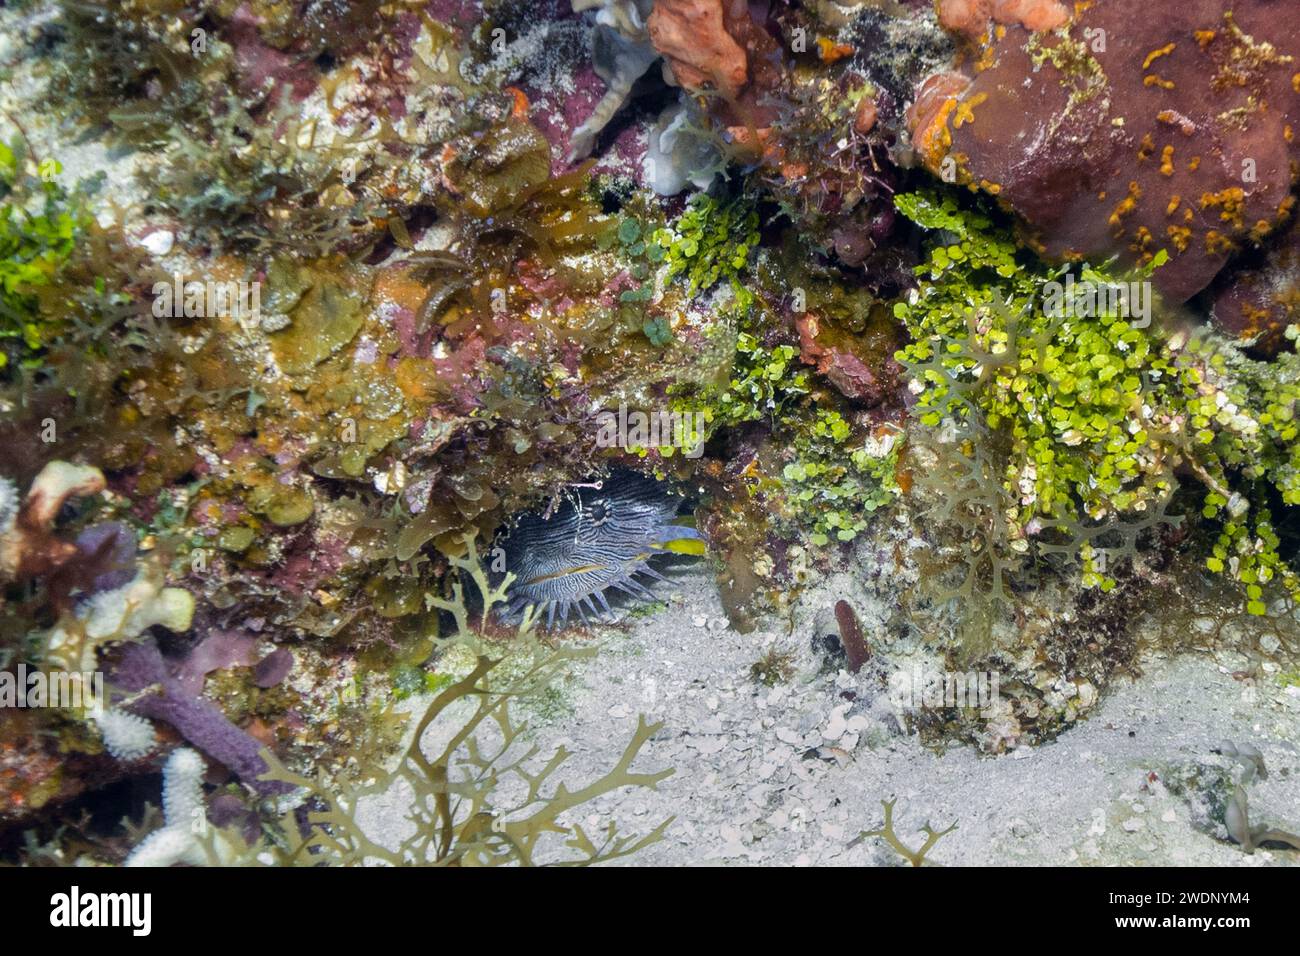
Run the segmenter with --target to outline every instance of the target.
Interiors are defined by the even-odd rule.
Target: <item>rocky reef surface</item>
[[[1295,124],[1300,103],[1300,27],[1282,2],[679,0],[34,0],[0,6],[0,744],[0,861],[94,865],[642,862],[1294,864],[1300,672],[1300,397]]]

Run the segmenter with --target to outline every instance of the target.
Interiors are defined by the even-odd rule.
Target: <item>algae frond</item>
[[[465,558],[448,558],[458,575],[448,599],[427,595],[428,603],[452,616],[456,627],[438,643],[445,658],[465,661],[469,670],[435,695],[416,722],[394,768],[364,767],[360,783],[294,773],[265,751],[263,755],[271,769],[266,779],[286,782],[306,795],[305,822],[291,810],[283,814],[277,833],[250,847],[228,830],[214,835],[208,844],[216,861],[286,865],[531,865],[553,861],[568,865],[588,865],[628,856],[661,839],[673,818],[667,818],[645,834],[625,835],[613,821],[592,832],[574,819],[576,811],[603,795],[627,786],[653,789],[674,771],[639,772],[632,769],[644,745],[662,728],[641,718],[617,765],[584,785],[572,787],[557,774],[573,753],[562,746],[547,756],[527,741],[527,727],[512,716],[511,704],[543,693],[553,678],[574,662],[592,656],[592,649],[550,648],[533,636],[534,618],[527,614],[508,643],[491,641],[472,625],[465,582],[469,581],[482,597],[480,624],[489,621],[492,608],[504,602],[511,575],[493,587],[468,535]],[[367,796],[390,791],[410,794],[408,819],[413,829],[398,842],[387,842],[368,827],[361,809]],[[221,844],[243,847],[239,851],[222,850]]]

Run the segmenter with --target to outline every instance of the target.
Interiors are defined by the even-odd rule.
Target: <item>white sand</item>
[[[1221,826],[1192,825],[1206,818],[1205,796],[1172,793],[1167,787],[1201,764],[1205,781],[1236,765],[1210,751],[1224,739],[1251,743],[1263,752],[1270,776],[1249,786],[1251,821],[1300,831],[1300,696],[1278,684],[1261,688],[1239,682],[1206,655],[1151,661],[1138,681],[1123,681],[1102,701],[1095,714],[1047,745],[989,758],[964,745],[937,756],[914,737],[892,733],[880,702],[860,721],[851,720],[861,705],[845,714],[858,737],[831,722],[843,688],[861,680],[842,673],[817,676],[821,664],[805,633],[742,635],[718,626],[723,614],[709,573],[701,569],[678,577],[670,607],[602,638],[602,651],[562,684],[563,707],[552,698],[532,739],[546,755],[561,744],[574,752],[560,777],[577,787],[616,763],[642,712],[665,727],[642,751],[636,770],[676,769],[657,791],[623,790],[594,802],[577,822],[593,826],[614,818],[625,831],[645,832],[667,816],[677,817],[664,839],[627,862],[650,864],[899,864],[900,858],[875,838],[849,847],[861,830],[880,826],[882,798],[897,797],[896,829],[906,843],[920,844],[919,828],[928,820],[939,829],[956,820],[959,829],[941,840],[929,858],[942,864],[1149,864],[1244,866],[1300,863],[1296,851],[1258,851],[1252,856],[1227,842]],[[748,669],[770,640],[795,652],[799,673],[790,684],[767,690],[750,680]],[[405,830],[403,800],[396,794],[366,803],[360,818],[368,830],[398,834]]]

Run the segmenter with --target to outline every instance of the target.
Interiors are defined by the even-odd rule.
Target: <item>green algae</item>
[[[57,182],[58,161],[49,159],[41,163],[40,176],[30,174],[28,156],[20,143],[12,147],[0,142],[0,371],[12,363],[32,367],[41,364],[40,356],[63,330],[63,317],[41,308],[39,290],[50,285],[73,254],[76,243],[87,226],[88,217],[80,189],[71,193]]]
[[[256,532],[251,528],[244,526],[233,526],[222,530],[217,539],[217,546],[230,552],[241,553],[247,551],[256,539]]]
[[[314,501],[310,493],[302,489],[274,483],[256,487],[248,498],[249,507],[255,512],[264,515],[271,523],[280,527],[289,527],[303,523],[311,516],[315,508]]]
[[[1044,286],[1066,274],[1024,254],[981,213],[962,211],[952,199],[912,193],[897,198],[898,209],[920,225],[955,237],[931,245],[917,294],[894,307],[916,341],[898,353],[919,388],[915,427],[948,437],[932,447],[945,459],[943,484],[959,486],[955,471],[983,489],[984,554],[1003,553],[994,571],[996,592],[1009,599],[1003,578],[1029,552],[1073,555],[1082,563],[1084,584],[1108,590],[1116,585],[1111,570],[1119,559],[1134,555],[1136,534],[1161,522],[1176,489],[1189,487],[1181,473],[1188,470],[1202,487],[1204,518],[1221,520],[1223,529],[1208,568],[1222,572],[1233,557],[1233,575],[1245,586],[1247,611],[1264,614],[1263,587],[1273,581],[1293,597],[1300,597],[1300,576],[1279,557],[1268,504],[1269,486],[1284,498],[1296,495],[1297,434],[1293,423],[1299,394],[1286,373],[1292,358],[1275,365],[1248,359],[1234,343],[1206,331],[1193,338],[1167,331],[1156,321],[1147,328],[1112,309],[1093,316],[1050,316],[1043,311]],[[1079,281],[1094,284],[1122,282],[1124,278],[1084,264]],[[973,521],[972,511],[953,507],[950,493],[947,517]],[[1158,255],[1137,280],[1146,282],[1162,260]],[[1108,547],[1109,533],[1122,539]]]

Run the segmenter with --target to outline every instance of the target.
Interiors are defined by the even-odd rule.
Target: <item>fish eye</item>
[[[591,522],[595,525],[599,525],[605,522],[610,516],[610,509],[607,499],[598,499],[592,503],[587,512]]]

